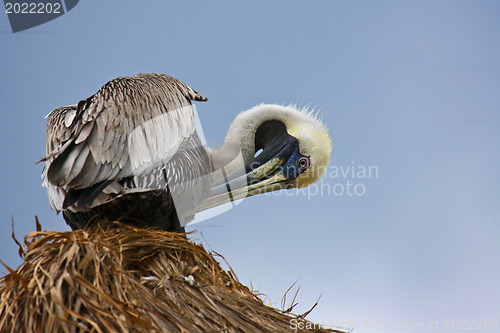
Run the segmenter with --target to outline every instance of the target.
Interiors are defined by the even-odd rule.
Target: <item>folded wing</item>
[[[170,76],[161,74],[140,74],[135,76],[117,78],[104,85],[97,93],[73,106],[57,108],[49,114],[47,125],[46,155],[42,160],[46,162],[42,175],[43,185],[47,187],[52,208],[58,211],[65,209],[84,210],[105,202],[114,196],[123,194],[119,181],[127,178],[144,176],[165,165],[176,152],[184,141],[195,133],[194,111],[191,104],[191,100],[204,101],[208,100],[180,81]]]

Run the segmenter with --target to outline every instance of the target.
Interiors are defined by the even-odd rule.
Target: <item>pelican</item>
[[[186,222],[180,218],[181,205],[188,221],[198,212],[242,198],[272,191],[308,186],[319,179],[328,164],[331,150],[331,141],[327,129],[314,113],[289,106],[262,104],[241,113],[235,119],[230,127],[223,145],[219,150],[204,147],[195,126],[195,112],[192,102],[209,100],[174,77],[163,74],[142,74],[117,78],[108,82],[93,95],[75,105],[57,108],[47,115],[46,154],[40,161],[45,162],[42,174],[42,186],[46,187],[51,208],[62,213],[65,220],[72,229],[85,228],[99,218],[122,222],[143,227],[154,227],[169,231],[183,232]]]

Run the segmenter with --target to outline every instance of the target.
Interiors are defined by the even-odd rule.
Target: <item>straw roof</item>
[[[99,223],[90,229],[67,232],[37,231],[25,236],[26,247],[20,247],[25,263],[0,279],[0,332],[190,332],[293,332],[290,320],[301,323],[300,327],[313,327],[317,329],[300,329],[301,332],[330,332],[297,316],[266,306],[258,296],[237,280],[232,269],[225,271],[216,259],[200,245],[189,241],[178,234],[155,230],[140,229],[117,223]]]

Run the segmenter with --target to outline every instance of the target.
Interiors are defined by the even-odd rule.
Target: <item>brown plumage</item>
[[[331,141],[326,128],[316,116],[307,110],[300,110],[295,107],[263,104],[241,113],[236,117],[220,150],[214,150],[203,147],[195,127],[195,111],[191,101],[206,101],[207,99],[177,79],[163,74],[139,74],[134,76],[117,78],[105,84],[97,93],[73,106],[58,108],[51,112],[47,124],[46,163],[42,173],[43,183],[47,190],[51,207],[64,215],[65,220],[74,230],[91,225],[96,218],[122,221],[134,225],[159,227],[164,230],[183,231],[183,227],[198,212],[249,196],[278,190],[308,186],[319,179],[327,166],[331,149]],[[261,148],[263,153],[255,155]]]
[[[99,216],[131,223],[147,220],[150,226],[156,226],[166,230],[183,231],[179,223],[168,184],[178,183],[180,193],[185,193],[185,199],[194,202],[201,200],[203,190],[185,187],[199,185],[189,181],[210,172],[208,157],[194,128],[194,111],[190,101],[206,101],[206,98],[171,76],[160,74],[139,74],[131,77],[120,77],[105,84],[97,93],[73,106],[57,108],[49,114],[47,124],[46,156],[41,160],[46,162],[42,175],[52,208],[63,213],[65,220],[74,229],[85,227],[95,217]]]

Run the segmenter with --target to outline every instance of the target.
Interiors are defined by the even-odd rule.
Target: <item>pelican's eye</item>
[[[310,165],[310,161],[309,157],[302,157],[298,159],[296,163],[297,167],[303,170],[304,170],[308,169]]]

